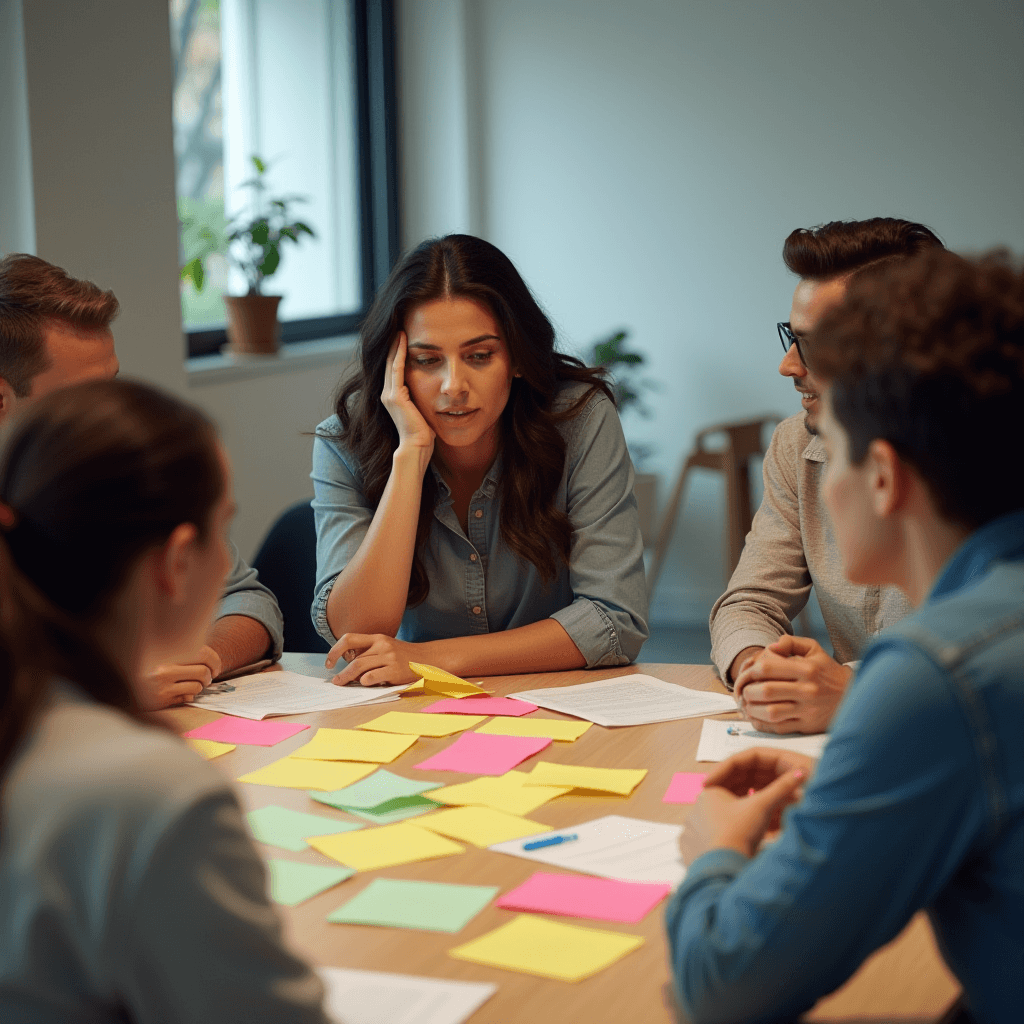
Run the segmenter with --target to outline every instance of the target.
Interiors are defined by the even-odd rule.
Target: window
[[[392,0],[170,0],[174,90],[174,134],[182,264],[200,250],[203,228],[222,241],[225,222],[247,211],[254,191],[244,183],[254,177],[253,155],[265,162],[268,196],[303,197],[292,205],[290,213],[313,228],[316,236],[283,246],[280,269],[264,283],[264,292],[284,295],[279,309],[282,343],[337,335],[355,330],[397,256],[398,241]],[[203,290],[182,281],[182,313],[190,356],[216,352],[225,341],[223,294],[244,294],[246,280],[221,252],[208,257]]]

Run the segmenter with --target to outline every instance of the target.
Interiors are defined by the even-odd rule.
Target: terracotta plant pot
[[[224,296],[227,313],[227,332],[230,350],[235,353],[268,355],[275,354],[279,347],[279,325],[277,319],[277,309],[282,297],[250,294],[243,296]]]

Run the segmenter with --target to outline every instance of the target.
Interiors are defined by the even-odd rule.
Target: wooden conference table
[[[645,944],[591,979],[572,985],[455,960],[446,951],[480,936],[511,919],[511,912],[488,906],[457,935],[328,923],[325,915],[350,899],[376,875],[394,878],[498,886],[504,892],[524,882],[535,870],[562,870],[465,845],[465,854],[363,873],[293,908],[281,907],[289,943],[316,964],[496,983],[499,990],[472,1016],[472,1024],[569,1021],[671,1023],[680,1020],[671,993],[661,904],[637,925],[567,919],[573,923],[644,936]],[[702,719],[689,719],[644,726],[610,729],[595,725],[574,743],[556,742],[520,767],[528,771],[536,759],[595,766],[648,769],[648,774],[630,797],[567,795],[547,803],[528,816],[559,829],[612,813],[670,823],[684,821],[688,806],[661,803],[674,772],[708,770],[694,761]],[[929,925],[919,914],[897,939],[867,960],[847,984],[815,1005],[803,1020],[917,1024],[940,1020],[960,990],[938,954]],[[483,686],[497,696],[547,685],[564,686],[638,671],[697,689],[723,690],[709,666],[667,665],[489,678]],[[246,810],[273,804],[330,817],[361,821],[312,800],[305,791],[238,783],[235,787]],[[417,711],[440,698],[431,696],[401,698],[399,702],[289,717],[312,726],[353,727],[391,710]],[[306,731],[271,748],[242,746],[210,762],[233,779],[282,757],[308,741],[312,732]],[[416,771],[412,766],[451,744],[453,736],[439,739],[423,738],[387,768],[401,774],[449,785],[469,779],[457,773]],[[196,707],[162,713],[181,732],[220,716]],[[269,859],[282,856],[311,863],[335,863],[311,849],[295,855],[263,845],[260,852]],[[310,672],[313,656],[285,655],[285,667]],[[533,716],[567,718],[541,708]]]

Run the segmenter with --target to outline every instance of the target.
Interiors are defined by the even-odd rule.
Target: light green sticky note
[[[398,798],[412,796],[440,787],[442,783],[411,780],[383,769],[379,769],[371,775],[353,784],[340,789],[325,793],[319,792],[310,792],[310,796],[320,801],[342,809],[359,808],[365,809],[376,808],[381,804]]]
[[[436,811],[438,806],[435,802],[420,796],[411,796],[388,801],[374,808],[362,809],[347,809],[349,813],[363,818],[376,824],[387,824],[404,820],[432,811]]]
[[[306,837],[336,834],[362,828],[362,824],[343,821],[305,813],[278,806],[267,806],[248,812],[247,817],[250,830],[256,841],[296,852],[307,849]]]
[[[458,932],[490,902],[499,891],[499,887],[479,886],[376,878],[351,900],[328,915],[327,920],[336,923],[363,924],[452,933]]]
[[[268,863],[271,895],[275,902],[288,906],[294,906],[334,886],[355,874],[354,870],[344,867],[313,865],[283,860],[271,859]]]

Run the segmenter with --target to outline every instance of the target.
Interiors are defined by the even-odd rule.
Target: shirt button
[[[477,554],[474,553],[470,555],[470,561],[472,562],[476,562],[478,558]]]
[[[474,606],[472,610],[474,614],[479,615],[481,612],[481,607],[479,606]]]
[[[477,509],[474,514],[476,519],[482,518],[483,514],[483,512],[481,509]]]

